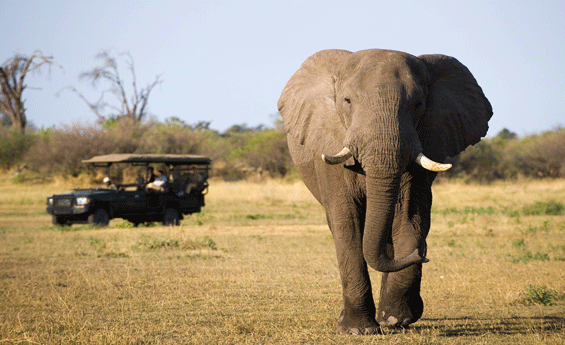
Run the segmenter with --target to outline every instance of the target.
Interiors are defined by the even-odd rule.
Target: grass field
[[[186,218],[179,227],[142,227],[133,229],[121,220],[113,220],[108,228],[100,229],[76,225],[70,228],[52,227],[44,208],[47,195],[65,191],[69,186],[12,184],[9,180],[0,180],[0,344],[428,344],[565,344],[565,181],[499,183],[492,185],[467,185],[450,182],[435,185],[431,232],[428,238],[428,262],[424,267],[422,294],[426,306],[423,318],[407,330],[384,329],[384,335],[364,337],[335,334],[335,329],[342,302],[339,277],[332,238],[325,224],[324,212],[302,184],[271,181],[259,184],[212,181],[204,212]],[[378,295],[380,278],[373,270],[374,294]]]

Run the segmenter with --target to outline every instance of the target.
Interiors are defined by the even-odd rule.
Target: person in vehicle
[[[154,170],[153,167],[148,167],[147,170],[144,182],[146,184],[153,182],[154,182],[155,178]]]
[[[150,189],[158,191],[165,191],[166,184],[168,183],[168,179],[164,171],[162,170],[157,171],[157,176],[153,182],[147,184],[147,189]]]
[[[112,189],[116,189],[116,187],[113,183],[112,185],[111,179],[107,176],[103,179],[104,186],[105,188]]]
[[[190,193],[193,189],[198,191],[201,190],[205,181],[205,177],[199,172],[194,168],[193,167],[190,171],[189,183],[188,183],[186,191],[188,193]]]

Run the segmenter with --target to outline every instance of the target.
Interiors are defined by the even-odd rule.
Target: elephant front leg
[[[383,273],[382,276],[377,317],[378,322],[381,326],[402,327],[406,327],[415,322],[422,316],[424,305],[420,293],[422,274],[422,264],[415,264],[397,272]],[[406,256],[413,248],[420,247],[422,253],[426,253],[425,246],[425,241],[419,233],[415,233],[413,225],[407,226],[408,222],[405,222],[403,227],[396,231],[393,231],[393,240],[396,244],[389,243],[387,250],[389,256],[397,258]]]
[[[366,262],[363,257],[361,227],[352,220],[356,217],[341,217],[337,220],[332,220],[328,216],[328,222],[333,233],[339,267],[343,292],[343,309],[339,318],[339,322],[337,328],[338,332],[353,334],[379,334],[379,326],[375,319],[376,309],[372,292],[372,288]]]
[[[430,218],[432,198],[431,183],[435,177],[435,173],[427,173],[418,167],[412,166],[408,172],[404,174],[400,201],[397,207],[397,214],[394,221],[391,241],[387,248],[388,255],[395,258],[401,258],[411,253],[414,248],[420,248],[422,254],[425,255],[427,246],[425,241],[430,228]],[[405,327],[417,321],[423,314],[424,304],[420,294],[422,274],[422,264],[415,264],[395,273],[383,273],[380,291],[377,320],[381,326]]]

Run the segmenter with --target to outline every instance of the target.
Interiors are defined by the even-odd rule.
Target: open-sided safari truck
[[[146,172],[151,165],[164,167],[168,182],[159,190],[150,189],[141,177],[129,184],[118,184],[101,187],[85,189],[76,189],[69,193],[54,195],[47,198],[47,212],[52,215],[53,225],[69,225],[79,223],[95,224],[101,226],[106,226],[112,218],[123,218],[136,225],[147,222],[161,222],[165,225],[178,225],[183,216],[201,211],[201,207],[205,205],[204,199],[208,186],[207,180],[211,161],[208,157],[189,155],[167,154],[112,154],[93,157],[82,162],[97,167],[108,168],[113,164],[127,164],[144,167]]]

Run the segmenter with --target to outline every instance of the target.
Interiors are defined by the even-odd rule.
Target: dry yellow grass
[[[326,225],[323,210],[300,182],[291,184],[274,181],[259,184],[212,182],[203,213],[188,217],[177,228],[157,227],[119,230],[120,220],[113,220],[109,228],[101,229],[77,226],[65,230],[51,226],[49,217],[44,213],[46,196],[64,191],[60,186],[15,185],[0,179],[0,343],[171,344],[471,344],[565,344],[565,215],[526,215],[522,208],[537,201],[565,201],[565,181],[502,183],[486,186],[445,183],[434,186],[434,204],[428,254],[430,262],[425,265],[422,287],[426,309],[422,320],[406,331],[385,329],[385,335],[369,337],[337,335],[335,329],[341,305],[341,289],[332,239]],[[558,294],[552,305],[528,303],[527,285]],[[378,294],[379,274],[373,271],[374,293]]]

